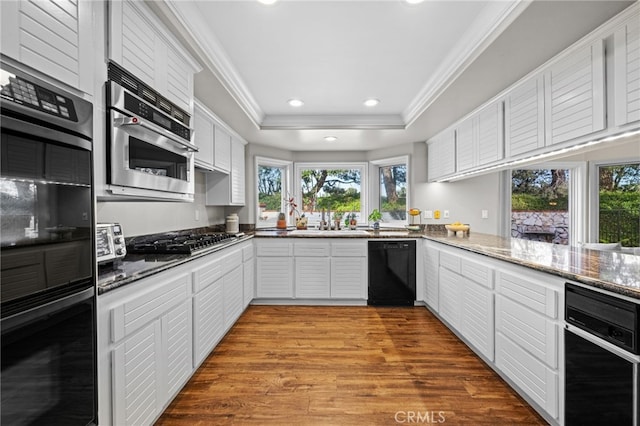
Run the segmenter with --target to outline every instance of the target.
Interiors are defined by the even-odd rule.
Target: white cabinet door
[[[464,171],[473,168],[476,164],[476,152],[475,119],[471,117],[459,123],[456,127],[456,171]]]
[[[331,257],[331,287],[330,294],[331,298],[342,299],[367,299],[367,261],[366,257]]]
[[[231,183],[230,205],[245,205],[245,148],[243,142],[233,138],[231,146],[231,170],[230,175]]]
[[[442,177],[454,173],[456,165],[455,151],[455,133],[453,129],[449,129],[444,132],[437,135],[427,142],[428,147],[427,170],[429,182],[435,181]]]
[[[220,125],[215,126],[214,143],[214,165],[217,170],[225,172],[230,172],[231,168],[231,137]]]
[[[450,325],[456,329],[460,330],[460,319],[462,307],[462,290],[461,277],[457,274],[441,266],[439,269],[439,313]]]
[[[295,297],[305,299],[321,298],[326,299],[330,297],[330,280],[331,276],[330,265],[330,257],[295,257]]]
[[[243,267],[240,265],[224,276],[223,281],[224,316],[225,330],[228,330],[237,320],[243,312]]]
[[[256,273],[257,279],[257,298],[293,298],[293,257],[257,257],[256,265],[257,269]]]
[[[194,102],[194,110],[193,123],[194,133],[193,142],[199,149],[195,154],[195,162],[196,166],[209,170],[213,170],[214,164],[214,136],[215,126],[214,121],[204,106],[196,99]]]
[[[173,35],[146,5],[142,2],[127,0],[109,2],[110,11],[109,42],[109,57],[154,89],[184,110],[190,113],[193,107],[193,75],[201,69],[200,65],[193,59]]]
[[[193,314],[194,320],[193,338],[194,346],[193,353],[194,365],[198,367],[215,347],[224,335],[225,329],[224,325],[223,284],[223,280],[220,278],[212,283],[200,292],[194,295],[193,300]]]
[[[505,99],[505,153],[507,158],[513,157],[545,147],[544,100],[544,81],[542,75],[533,77],[510,90]]]
[[[491,290],[481,286],[470,280],[465,278],[463,281],[463,294],[461,314],[461,332],[468,341],[489,360],[493,362],[494,356],[494,308],[493,293]]]
[[[436,248],[425,242],[424,251],[424,268],[425,290],[425,301],[435,312],[439,312],[439,257],[440,251],[436,249]]]
[[[93,94],[93,37],[92,18],[94,2],[63,0],[47,0],[43,1],[0,1],[1,31],[0,36],[2,53],[37,70],[41,70],[49,76],[87,93]]]
[[[152,422],[159,412],[163,404],[160,392],[161,386],[161,331],[160,321],[156,320],[123,341],[112,352],[112,367],[113,423],[119,425],[146,425]]]
[[[192,308],[192,302],[190,298],[163,316],[161,321],[162,335],[162,346],[161,358],[163,362],[162,375],[162,380],[164,391],[163,400],[163,404],[173,398],[180,390],[189,378],[193,370],[193,361],[192,352],[193,348],[192,339],[192,327],[193,323]]]
[[[614,70],[614,82],[615,124],[619,126],[635,122],[640,120],[640,23],[635,15],[629,22],[616,31],[614,38],[614,55],[615,59]]]
[[[545,73],[545,103],[546,145],[552,145],[568,141],[601,130],[605,128],[604,45],[603,41],[599,40],[572,53],[553,64]]]
[[[477,166],[483,166],[498,161],[504,157],[503,119],[503,102],[500,101],[490,104],[477,113],[476,148],[476,161]]]
[[[243,303],[245,308],[249,305],[254,298],[255,294],[255,267],[254,260],[252,259],[243,263]]]

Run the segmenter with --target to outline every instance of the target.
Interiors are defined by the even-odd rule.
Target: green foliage
[[[600,191],[599,200],[600,210],[615,210],[640,211],[640,191],[630,192],[606,191]]]
[[[567,195],[556,198],[551,198],[543,195],[523,194],[512,194],[512,211],[564,211],[568,210],[568,199]]]
[[[368,218],[369,221],[372,222],[380,221],[382,219],[382,215],[378,209],[373,209],[369,215]]]
[[[280,192],[269,195],[262,193],[259,194],[259,204],[265,203],[265,211],[282,211],[281,198]]]

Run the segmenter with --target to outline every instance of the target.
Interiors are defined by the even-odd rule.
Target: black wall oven
[[[1,298],[1,424],[20,425],[34,424],[85,425],[96,423],[95,265],[92,172],[93,107],[90,103],[30,75],[21,65],[3,57],[0,63],[1,109],[0,218]]]

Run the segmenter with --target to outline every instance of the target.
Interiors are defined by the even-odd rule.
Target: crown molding
[[[516,0],[516,2],[491,1],[465,33],[457,48],[451,51],[446,59],[409,105],[402,113],[403,121],[408,128],[468,67],[534,0]]]

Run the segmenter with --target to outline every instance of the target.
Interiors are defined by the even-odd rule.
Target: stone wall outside
[[[511,237],[532,240],[541,241],[565,245],[569,244],[569,237],[568,233],[569,223],[569,211],[513,211],[511,214]]]

